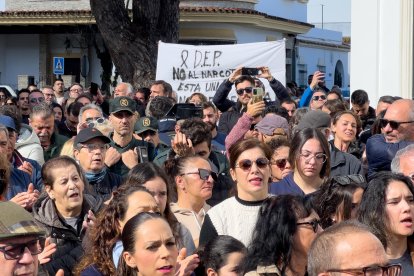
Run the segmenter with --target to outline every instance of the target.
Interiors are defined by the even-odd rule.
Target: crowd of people
[[[268,67],[258,67],[259,75],[242,75],[242,67],[238,68],[219,87],[211,100],[201,93],[193,93],[184,104],[177,103],[177,95],[167,81],[157,80],[148,88],[135,88],[129,83],[119,83],[111,96],[92,83],[88,89],[75,82],[67,89],[61,79],[39,89],[35,86],[19,90],[16,99],[0,89],[0,275],[79,275],[84,276],[117,275],[178,275],[182,276],[265,275],[291,276],[354,275],[414,275],[414,100],[382,95],[374,109],[365,90],[355,90],[348,101],[343,97],[339,87],[326,88],[324,73],[317,71],[309,77],[307,89],[301,89],[293,82],[285,86],[273,77]],[[253,94],[266,88],[262,81],[268,81],[272,96],[257,100]],[[233,87],[237,94],[236,103],[228,98]]]

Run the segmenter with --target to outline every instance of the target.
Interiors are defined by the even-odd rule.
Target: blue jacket
[[[23,192],[27,192],[28,187],[31,182],[31,180],[29,174],[23,171],[16,168],[12,167],[10,177],[8,191],[6,197],[7,200],[9,200],[15,196],[19,193]],[[36,189],[40,188],[35,186],[35,190]]]
[[[366,149],[366,154],[368,162],[368,179],[371,179],[377,172],[384,171],[390,171],[391,169],[390,167],[392,160],[397,152],[399,150],[413,143],[409,141],[401,141],[397,143],[387,143],[383,134],[377,134],[372,136],[367,140]]]
[[[269,193],[275,195],[297,195],[304,196],[305,194],[301,188],[294,182],[293,175],[293,171],[286,176],[286,177],[281,180],[280,181],[271,183]]]

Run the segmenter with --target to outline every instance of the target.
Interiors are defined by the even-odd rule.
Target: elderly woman
[[[45,163],[42,169],[42,176],[46,192],[41,195],[33,208],[33,214],[35,219],[46,228],[48,235],[52,238],[51,241],[57,243],[57,250],[52,256],[52,260],[43,265],[50,275],[55,275],[58,269],[62,268],[68,276],[71,274],[74,266],[83,254],[82,244],[82,240],[88,226],[92,224],[94,217],[93,213],[97,212],[102,204],[91,196],[84,194],[85,186],[85,180],[80,168],[76,161],[69,157],[65,156],[61,156],[50,160]]]

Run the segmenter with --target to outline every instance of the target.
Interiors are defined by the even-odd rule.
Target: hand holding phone
[[[264,95],[264,93],[263,88],[259,87],[255,87],[254,89],[253,87],[252,98],[252,103],[256,103],[262,101],[263,101]]]
[[[258,68],[244,67],[242,69],[242,75],[246,75],[255,76],[259,75],[259,70]]]

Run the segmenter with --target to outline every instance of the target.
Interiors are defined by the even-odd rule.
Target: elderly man
[[[411,144],[402,149],[399,150],[396,154],[391,163],[391,168],[392,172],[405,174],[403,175],[410,177],[413,181],[414,183],[414,144]]]
[[[368,161],[368,178],[371,178],[376,172],[383,171],[390,171],[390,164],[396,153],[399,150],[414,142],[414,100],[401,99],[392,103],[388,108],[383,119],[380,120],[380,123],[382,134],[375,135],[368,139],[366,146],[366,153]]]
[[[85,173],[85,176],[92,187],[93,191],[93,195],[102,197],[104,200],[108,200],[111,196],[112,192],[122,183],[122,179],[120,176],[108,171],[104,163],[106,152],[111,141],[108,137],[103,135],[100,131],[95,128],[87,128],[82,130],[81,130],[75,138],[74,143],[74,150],[73,154],[75,158],[79,163]]]
[[[79,96],[84,93],[84,89],[82,85],[78,83],[74,83],[70,86],[69,91],[69,98],[71,98],[75,99]]]
[[[55,96],[53,90],[54,89],[50,86],[45,86],[42,88],[42,92],[45,99],[45,102],[50,105],[54,102],[55,102]]]
[[[143,158],[145,156],[138,156],[141,148],[143,152],[147,151],[148,160],[152,161],[154,157],[154,145],[141,140],[138,140],[133,137],[133,132],[137,117],[135,106],[135,102],[131,98],[122,96],[123,97],[118,97],[111,101],[110,108],[110,113],[109,120],[114,128],[114,131],[111,136],[112,141],[110,150],[108,148],[107,156],[104,163],[109,167],[111,171],[125,177],[129,170],[131,169],[139,163],[139,157]]]
[[[22,275],[38,276],[39,264],[38,255],[43,251],[45,244],[45,239],[46,231],[37,224],[31,214],[26,211],[21,207],[12,202],[0,202],[0,265],[1,275],[5,276]]]
[[[54,117],[54,113],[46,103],[42,104],[34,107],[32,112],[30,115],[29,123],[32,128],[39,138],[41,145],[44,150],[44,160],[46,161],[50,159],[59,155],[64,143],[69,139],[62,135],[58,134],[54,132],[55,122]]]
[[[345,221],[329,228],[316,237],[311,246],[308,256],[308,264],[307,269],[309,276],[347,275],[392,275],[401,276],[401,269],[400,265],[395,265],[387,266],[388,260],[384,248],[378,238],[364,225],[355,221]]]
[[[80,109],[78,118],[79,124],[81,129],[88,127],[87,126],[86,124],[91,123],[91,122],[104,119],[104,117],[102,109],[98,106],[94,104],[89,104],[85,105]]]
[[[124,96],[128,96],[129,98],[132,93],[133,95],[133,88],[131,84],[129,83],[122,82],[117,85],[114,91],[114,98]]]

